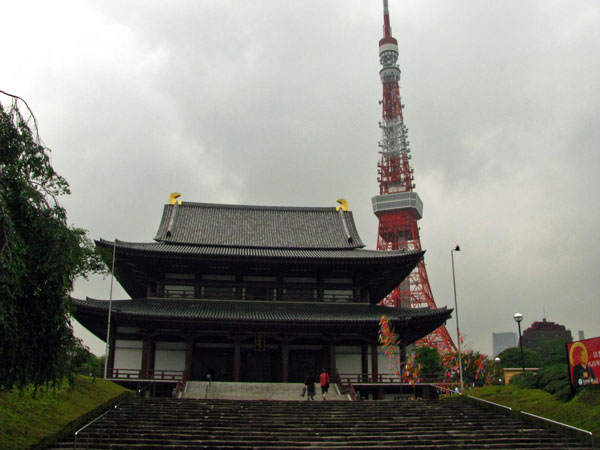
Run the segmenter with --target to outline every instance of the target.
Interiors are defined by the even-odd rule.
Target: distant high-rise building
[[[571,332],[564,327],[566,326],[545,320],[547,319],[545,318],[541,321],[533,322],[530,327],[525,330],[522,334],[523,346],[537,352],[541,350],[544,342],[553,341],[572,342],[572,337]]]
[[[516,332],[501,332],[499,333],[492,333],[493,345],[493,358],[497,357],[500,353],[508,348],[516,347],[517,343]]]
[[[584,332],[583,330],[579,330],[578,333],[578,340],[584,340],[585,338]]]

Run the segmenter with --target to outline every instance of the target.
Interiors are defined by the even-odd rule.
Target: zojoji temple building
[[[108,363],[108,377],[117,380],[205,380],[208,373],[216,381],[250,381],[299,382],[308,369],[318,373],[323,366],[331,373],[369,373],[388,372],[387,363],[377,357],[379,320],[385,315],[394,327],[403,347],[423,337],[445,323],[453,310],[445,308],[393,308],[378,305],[394,288],[404,280],[423,257],[423,251],[378,251],[365,249],[346,203],[338,207],[278,207],[230,205],[182,202],[173,194],[164,209],[159,227],[153,242],[96,241],[96,245],[115,255],[114,275],[131,298],[122,300],[74,299],[74,317],[101,340],[106,340],[109,306],[111,311]]]

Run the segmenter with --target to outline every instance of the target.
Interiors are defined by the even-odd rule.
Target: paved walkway
[[[182,396],[183,398],[204,399],[258,400],[291,400],[295,401],[306,400],[306,396],[301,398],[301,392],[304,385],[301,383],[271,383],[235,382],[214,382],[210,383],[202,381],[188,381]],[[331,383],[327,397],[328,400],[347,400],[346,396],[340,394],[337,385]],[[315,401],[322,401],[320,386],[316,385],[316,389]]]

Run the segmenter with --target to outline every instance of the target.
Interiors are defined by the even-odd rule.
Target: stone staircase
[[[125,402],[95,423],[79,436],[76,448],[110,449],[167,449],[182,448],[205,449],[334,449],[338,450],[359,449],[566,449],[592,448],[590,446],[526,423],[507,415],[499,414],[458,399],[399,401],[331,401],[211,400],[156,398],[136,398]],[[71,438],[53,445],[53,449],[73,449],[75,441]]]

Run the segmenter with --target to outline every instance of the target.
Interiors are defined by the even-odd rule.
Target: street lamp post
[[[514,316],[514,320],[516,321],[518,325],[519,337],[519,341],[521,357],[522,367],[522,371],[525,372],[525,367],[524,358],[523,347],[521,331],[521,326],[520,324],[523,319],[523,318],[522,314],[518,313],[517,312]]]
[[[502,370],[500,365],[501,363],[501,358],[497,357],[496,357],[494,361],[495,361],[495,369],[498,376],[498,380],[499,384],[502,384]]]
[[[458,308],[457,303],[456,286],[455,277],[454,260],[453,255],[455,251],[460,251],[459,245],[455,245],[457,246],[451,250],[452,272],[453,279],[454,297],[455,308],[456,320],[457,336],[458,350],[459,368],[460,380],[460,389],[461,393],[464,389],[462,360],[461,349],[461,340],[459,328]]]
[[[112,264],[111,271],[111,278],[109,299],[108,320],[107,325],[106,348],[105,352],[104,373],[104,379],[107,379],[108,367],[108,363],[110,347],[110,337],[112,305],[113,286],[114,278],[114,271],[116,252],[116,238],[113,244]]]

